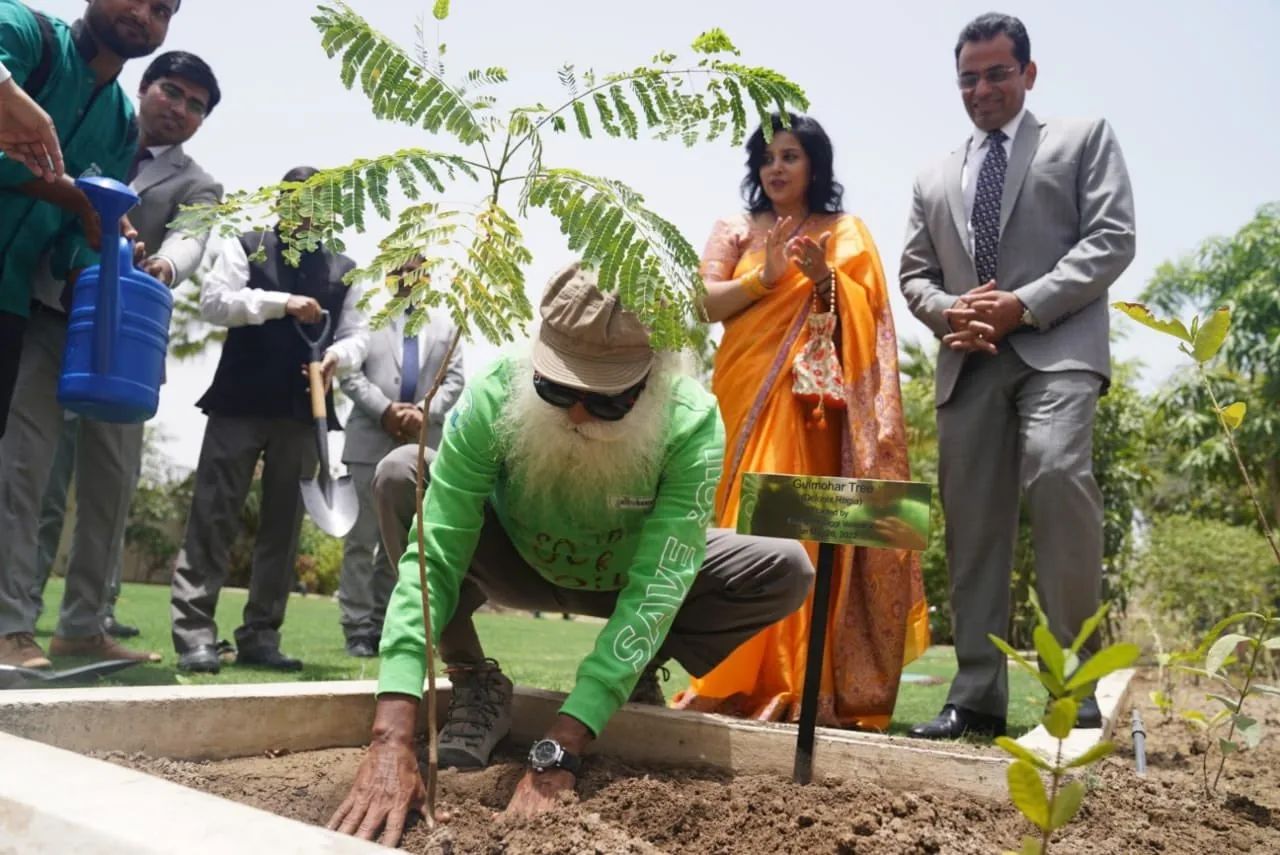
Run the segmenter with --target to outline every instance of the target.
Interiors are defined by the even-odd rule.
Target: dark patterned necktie
[[[406,331],[403,338],[402,365],[402,378],[399,398],[401,402],[416,402],[416,387],[420,368],[419,361],[419,342],[416,334],[410,334]],[[407,325],[408,316],[404,319]]]
[[[988,135],[988,150],[978,176],[971,221],[973,230],[974,254],[979,286],[995,278],[999,251],[999,235],[1001,203],[1007,163],[1003,142],[1008,138],[1002,130],[995,130]]]
[[[137,177],[145,163],[153,158],[152,152],[147,148],[141,148],[135,155],[127,174],[126,183],[131,184]]]

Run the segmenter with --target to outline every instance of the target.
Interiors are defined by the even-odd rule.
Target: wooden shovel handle
[[[308,364],[308,370],[312,416],[315,420],[327,418],[327,411],[321,363],[313,361]]]

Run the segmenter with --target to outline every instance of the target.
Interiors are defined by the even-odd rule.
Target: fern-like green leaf
[[[560,222],[571,251],[577,252],[586,264],[597,268],[601,289],[617,291],[625,304],[634,308],[652,332],[656,347],[677,348],[687,344],[696,321],[693,308],[695,299],[702,293],[698,254],[673,225],[646,207],[641,196],[623,183],[567,169],[555,169],[539,174],[530,193],[530,204],[548,209]]]
[[[438,68],[417,61],[386,36],[377,31],[345,2],[339,0],[331,5],[320,5],[312,20],[321,33],[321,44],[330,58],[341,54],[341,78],[345,87],[352,88],[358,79],[362,91],[369,98],[375,117],[422,127],[434,133],[444,129],[466,145],[488,139],[479,113],[486,103],[469,103],[459,91],[445,83]],[[503,69],[490,68],[475,73],[474,82],[501,82],[507,78]]]

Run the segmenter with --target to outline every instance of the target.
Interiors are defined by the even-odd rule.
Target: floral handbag
[[[803,403],[813,408],[806,420],[806,428],[822,430],[826,427],[825,410],[846,410],[847,403],[842,370],[834,341],[834,334],[837,324],[836,301],[836,284],[833,276],[828,305],[823,307],[818,292],[814,292],[812,309],[807,319],[808,339],[793,361],[793,394]]]

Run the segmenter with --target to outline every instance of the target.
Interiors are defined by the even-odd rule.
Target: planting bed
[[[516,756],[509,756],[488,770],[466,773],[447,771],[441,774],[441,806],[454,814],[453,822],[437,830],[412,827],[402,845],[415,853],[639,853],[644,852],[769,853],[990,853],[1015,848],[1029,827],[1007,802],[949,788],[900,790],[862,780],[826,777],[808,787],[797,787],[781,776],[704,770],[651,769],[597,757],[586,766],[577,797],[558,811],[529,821],[495,820],[523,770]],[[1147,698],[1151,683],[1139,675],[1120,714],[1115,736],[1121,750],[1089,775],[1090,792],[1076,822],[1061,835],[1056,850],[1065,853],[1280,853],[1280,698],[1254,703],[1254,713],[1273,733],[1255,752],[1230,759],[1217,794],[1208,798],[1201,790],[1202,745],[1179,720],[1165,722]],[[346,794],[361,756],[361,749],[343,748],[203,762],[178,761],[115,753],[98,756],[183,784],[308,823],[323,823]],[[1130,704],[1137,704],[1147,724],[1149,774],[1144,780],[1135,775],[1128,723]],[[1200,704],[1198,692],[1186,686],[1177,699],[1184,706]]]

